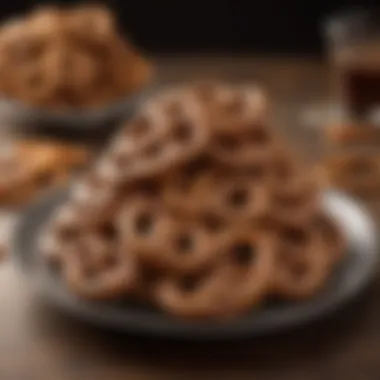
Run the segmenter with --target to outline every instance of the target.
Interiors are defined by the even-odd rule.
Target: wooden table
[[[121,335],[93,328],[61,314],[31,293],[26,279],[18,274],[9,262],[0,266],[0,348],[0,380],[94,380],[203,379],[236,379],[263,380],[270,379],[379,380],[380,373],[380,277],[367,292],[340,312],[320,322],[285,334],[238,342],[190,344]],[[311,100],[322,99],[327,90],[327,71],[323,64],[317,61],[301,59],[203,58],[162,58],[158,60],[162,78],[173,81],[202,76],[219,76],[239,80],[261,80],[273,97],[283,131],[311,162],[317,159],[321,148],[315,133],[298,125],[295,111]],[[371,210],[376,219],[380,222],[380,208]]]

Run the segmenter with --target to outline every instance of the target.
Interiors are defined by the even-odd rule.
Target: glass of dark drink
[[[374,120],[377,114],[377,123],[379,123],[380,109],[380,8],[358,9],[338,14],[329,18],[324,25],[331,71],[332,94],[335,102],[341,107],[350,119],[370,121]]]

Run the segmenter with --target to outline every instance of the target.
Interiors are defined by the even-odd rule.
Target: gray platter
[[[316,298],[301,303],[275,303],[266,305],[260,310],[237,320],[223,323],[199,323],[178,320],[163,314],[158,311],[127,302],[89,302],[78,299],[67,291],[58,274],[49,269],[38,260],[37,237],[42,227],[51,213],[67,196],[67,189],[50,195],[31,206],[21,217],[15,233],[12,252],[15,262],[25,273],[31,286],[35,285],[37,290],[65,312],[72,314],[86,321],[125,332],[141,333],[145,335],[197,340],[206,339],[224,339],[249,337],[291,328],[316,319],[336,310],[355,297],[368,284],[375,274],[378,256],[376,228],[364,209],[353,200],[338,192],[326,192],[324,198],[325,207],[341,226],[349,242],[349,246],[345,260],[336,271],[323,292]]]

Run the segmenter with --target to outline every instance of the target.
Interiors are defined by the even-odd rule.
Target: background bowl
[[[87,141],[98,140],[104,140],[105,137],[109,137],[122,121],[131,118],[140,104],[156,90],[157,85],[157,81],[153,80],[139,91],[120,99],[109,105],[91,109],[64,111],[56,111],[45,109],[34,108],[16,100],[4,98],[0,98],[0,116],[3,128],[7,128],[9,133],[13,133],[31,135],[41,135],[51,137],[56,137],[71,140],[83,140]]]

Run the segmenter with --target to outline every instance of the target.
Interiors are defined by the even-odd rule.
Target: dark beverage
[[[371,43],[356,45],[335,52],[334,64],[334,74],[336,78],[337,93],[350,115],[361,118],[366,118],[376,109],[380,107],[380,39],[377,43],[371,42]]]
[[[330,20],[326,27],[329,46],[330,63],[332,66],[333,95],[348,113],[348,116],[357,119],[367,119],[371,116],[373,111],[380,108],[380,26],[379,28],[380,15],[377,10],[371,11],[356,11],[341,15]]]

